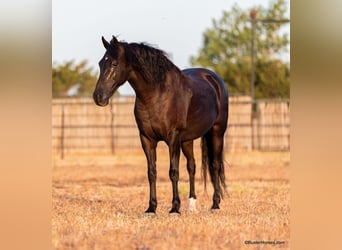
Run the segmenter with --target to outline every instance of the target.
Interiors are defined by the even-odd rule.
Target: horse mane
[[[133,68],[134,70],[138,71],[147,82],[152,83],[158,83],[162,82],[166,80],[166,74],[171,70],[181,71],[168,59],[167,54],[163,51],[153,47],[144,43],[124,43],[126,59]]]

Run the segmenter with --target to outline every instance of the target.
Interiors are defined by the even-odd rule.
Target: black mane
[[[133,68],[134,70],[138,71],[147,82],[151,82],[158,83],[165,81],[167,71],[173,70],[173,69],[179,72],[181,71],[168,59],[167,54],[163,51],[155,48],[143,43],[131,43],[129,44],[125,44],[125,49],[126,59]]]

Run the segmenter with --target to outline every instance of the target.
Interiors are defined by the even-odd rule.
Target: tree
[[[98,77],[97,73],[94,73],[92,68],[87,66],[87,60],[82,61],[78,64],[75,64],[73,60],[70,60],[63,64],[54,64],[52,70],[52,85],[53,97],[64,97],[68,96],[68,91],[77,84],[78,86],[78,90],[76,96],[91,96],[96,83]]]
[[[198,56],[189,58],[193,66],[200,66],[212,68],[215,71],[223,78],[227,85],[230,94],[250,94],[251,33],[250,10],[242,10],[236,3],[230,11],[224,11],[221,19],[212,21],[213,27],[205,31],[203,35],[203,44]],[[288,34],[280,35],[278,32],[282,24],[278,23],[267,23],[257,22],[255,30],[255,94],[256,98],[289,98],[289,64],[280,60],[277,56],[280,53],[286,51],[289,43]],[[286,5],[285,0],[277,0],[271,2],[269,8],[265,9],[260,6],[253,7],[258,12],[257,19],[285,19]]]

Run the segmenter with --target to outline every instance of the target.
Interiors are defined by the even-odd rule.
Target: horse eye
[[[118,62],[114,61],[110,64],[114,67],[118,66]]]

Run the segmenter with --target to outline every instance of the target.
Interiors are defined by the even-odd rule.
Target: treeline
[[[289,48],[289,39],[288,34],[281,34],[280,29],[283,24],[275,22],[264,22],[261,20],[277,20],[286,19],[287,2],[283,0],[270,1],[269,7],[256,6],[245,11],[235,4],[230,11],[224,11],[221,17],[212,21],[212,27],[208,28],[203,34],[203,43],[197,55],[190,58],[191,65],[210,68],[219,74],[225,81],[230,94],[250,94],[251,55],[251,41],[252,35],[251,28],[250,13],[251,9],[255,9],[257,11],[254,41],[255,47],[255,98],[290,98],[290,67],[289,62],[283,60],[280,55],[284,54]],[[98,72],[89,67],[86,60],[76,64],[73,60],[62,64],[54,63],[52,70],[52,83],[53,97],[76,96],[91,96],[97,80]]]

